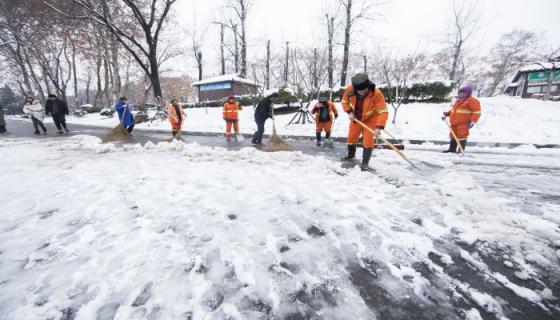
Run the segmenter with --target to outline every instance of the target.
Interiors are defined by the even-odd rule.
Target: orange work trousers
[[[359,124],[355,122],[351,122],[349,128],[347,140],[347,144],[357,144],[361,134],[363,138],[363,144],[364,148],[374,148],[374,141],[375,137],[373,133],[363,128]],[[375,121],[363,122],[370,128],[374,129]]]
[[[328,133],[331,132],[332,125],[332,121],[324,122],[317,121],[316,126],[316,132],[322,132],[323,130]]]
[[[469,128],[467,123],[462,123],[460,124],[453,124],[452,123],[451,128],[459,140],[467,139],[469,135]],[[450,139],[454,139],[452,134],[450,132]]]
[[[232,125],[235,133],[236,134],[240,133],[239,132],[239,129],[238,120],[226,120],[226,136],[230,137],[232,127]]]

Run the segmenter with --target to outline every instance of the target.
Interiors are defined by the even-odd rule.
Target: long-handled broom
[[[131,135],[125,127],[123,123],[126,110],[126,109],[123,112],[122,118],[119,119],[119,124],[110,131],[105,137],[105,141],[113,141],[129,139]],[[124,107],[128,109],[128,104]]]
[[[271,138],[268,145],[266,147],[266,151],[272,152],[283,151],[292,151],[292,147],[285,142],[277,133],[275,124],[274,109],[272,107],[272,109],[273,132]]]
[[[413,168],[423,172],[428,173],[430,169],[431,171],[435,170],[439,170],[443,169],[443,167],[422,161],[416,164],[411,161],[401,150],[391,143],[381,135],[376,135],[379,139],[393,150],[403,159],[410,164]],[[364,128],[364,129],[369,131],[375,135],[375,132],[374,130],[359,120],[355,119],[354,121]],[[424,166],[421,169],[420,165]]]

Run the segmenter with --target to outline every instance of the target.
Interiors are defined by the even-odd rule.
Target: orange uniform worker
[[[374,140],[379,131],[384,128],[389,115],[385,99],[381,91],[371,82],[366,74],[362,73],[358,73],[352,79],[352,84],[345,89],[342,99],[342,105],[344,109],[348,114],[350,121],[349,131],[347,139],[348,147],[348,155],[340,160],[347,161],[355,159],[356,147],[361,134],[363,137],[363,152],[361,168],[364,171],[368,170],[371,156],[374,145]],[[354,119],[358,119],[370,128],[374,129],[375,135],[355,122]]]
[[[229,139],[231,133],[232,125],[236,136],[239,134],[239,113],[242,109],[241,105],[237,102],[234,96],[230,96],[223,106],[223,118],[226,122],[226,131],[225,136]]]
[[[172,127],[172,135],[174,139],[177,134],[181,129],[184,121],[187,115],[183,109],[178,103],[177,99],[172,99],[170,104],[166,108],[166,112],[170,123]]]
[[[465,84],[460,87],[457,98],[451,110],[444,113],[443,121],[446,117],[450,117],[451,128],[457,137],[463,150],[465,149],[470,130],[479,119],[481,115],[480,101],[472,96],[473,87],[469,84]],[[449,149],[445,151],[445,153],[452,152],[458,152],[457,147],[457,143],[450,132],[450,142]]]
[[[311,114],[315,115],[316,127],[316,132],[317,146],[321,146],[321,135],[322,131],[326,131],[326,140],[330,138],[331,131],[334,119],[338,119],[338,112],[335,105],[330,101],[326,98],[320,98],[317,104],[313,108]]]

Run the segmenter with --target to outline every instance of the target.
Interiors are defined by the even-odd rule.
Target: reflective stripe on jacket
[[[481,115],[481,109],[479,100],[471,96],[463,100],[456,100],[452,108],[449,113],[451,125],[462,124],[476,123],[479,119]]]
[[[239,118],[239,111],[243,109],[242,108],[241,105],[237,102],[231,103],[227,100],[223,107],[223,118],[227,120],[238,120]]]

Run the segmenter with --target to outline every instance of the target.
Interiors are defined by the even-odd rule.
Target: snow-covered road
[[[341,168],[334,152],[308,148],[312,156],[300,152],[268,154],[248,147],[234,152],[193,143],[102,144],[93,136],[79,136],[55,139],[8,138],[0,140],[1,205],[0,222],[0,319],[423,319],[557,319],[560,315],[559,293],[560,289],[560,168],[557,151],[475,149],[470,157],[443,155],[427,148],[408,150],[409,157],[445,166],[444,170],[431,176],[416,175],[390,151],[378,152],[372,163],[374,174]]]

